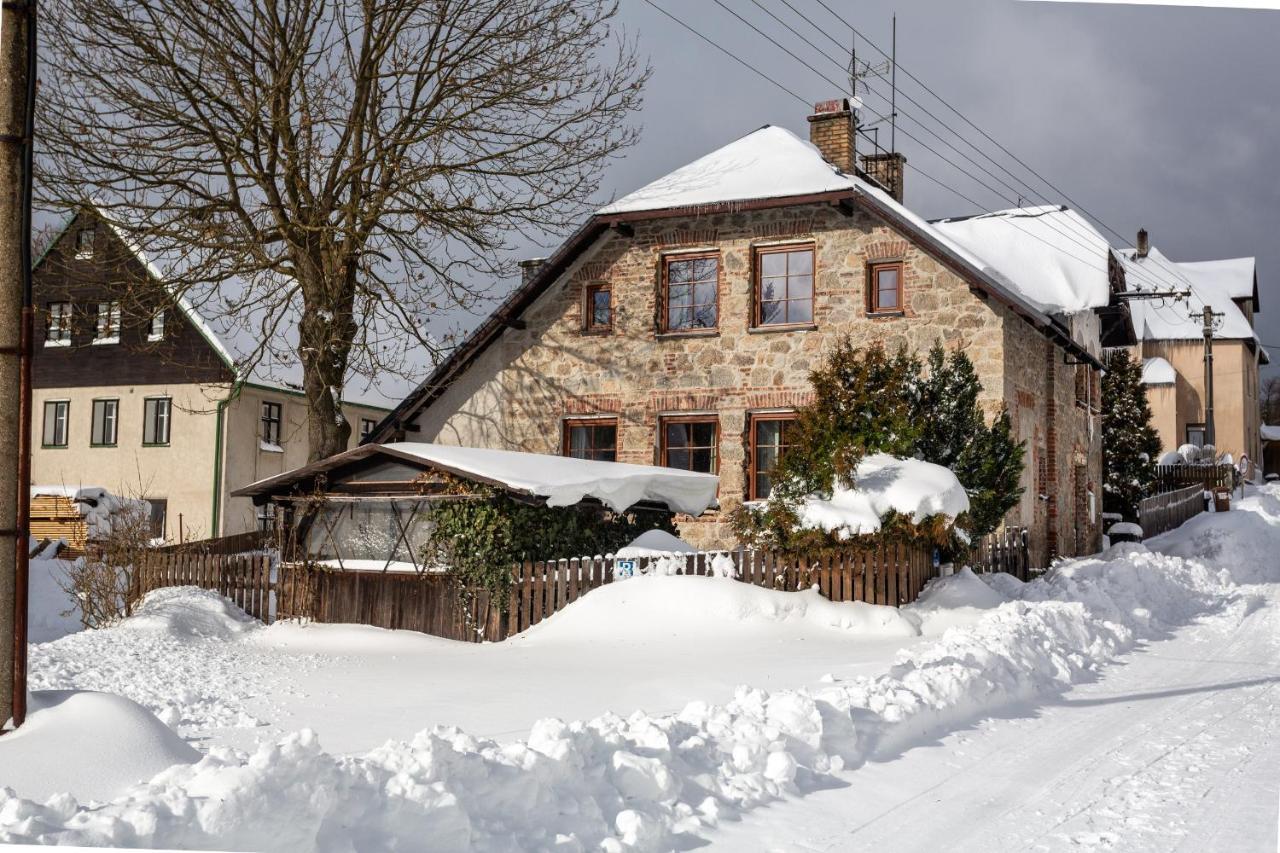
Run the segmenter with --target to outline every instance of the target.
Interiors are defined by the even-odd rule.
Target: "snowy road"
[[[1057,700],[982,723],[890,760],[872,762],[845,776],[851,787],[830,790],[756,812],[716,834],[713,849],[743,851],[947,850],[952,851],[1095,850],[1154,851],[1277,851],[1277,789],[1280,782],[1280,586],[1243,587],[1246,596],[1223,611],[1126,657],[1095,682],[1076,687]]]

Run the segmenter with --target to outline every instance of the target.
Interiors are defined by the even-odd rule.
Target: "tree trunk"
[[[304,304],[299,330],[300,351],[303,368],[303,385],[308,404],[309,461],[316,461],[347,450],[352,429],[342,410],[341,401],[355,327],[350,306],[354,292],[340,274],[327,280],[303,282]]]

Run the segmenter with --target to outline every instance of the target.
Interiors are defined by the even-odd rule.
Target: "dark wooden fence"
[[[189,585],[214,590],[230,600],[250,615],[265,622],[273,621],[272,602],[274,587],[272,576],[274,560],[270,555],[254,554],[230,555],[155,551],[145,559],[133,579],[135,599],[156,588]]]
[[[515,567],[505,607],[484,590],[467,587],[451,575],[345,570],[306,563],[276,563],[270,555],[225,555],[183,551],[153,552],[139,573],[136,587],[138,596],[161,586],[193,585],[218,591],[264,622],[293,618],[332,623],[353,623],[418,631],[456,640],[497,641],[530,628],[596,587],[613,582],[620,566],[636,574],[730,575],[738,581],[777,590],[800,590],[814,588],[832,601],[860,601],[898,606],[915,600],[934,571],[930,549],[882,542],[876,547],[796,560],[761,551],[701,552],[672,558],[648,557],[623,562],[599,557],[526,562]]]
[[[1141,500],[1138,507],[1138,522],[1142,529],[1144,539],[1152,537],[1176,528],[1194,516],[1204,511],[1204,486],[1197,484],[1178,489],[1153,495]]]
[[[996,531],[979,539],[969,559],[969,565],[976,571],[985,573],[996,572],[1006,572],[1024,581],[1028,580],[1033,567],[1030,550],[1030,539],[1028,529],[1020,527],[1014,527]]]
[[[195,553],[225,555],[233,555],[265,550],[274,546],[276,537],[273,532],[255,530],[223,537],[191,541],[162,547],[156,550],[161,553]]]
[[[1156,482],[1154,487],[1158,493],[1172,492],[1193,485],[1199,485],[1202,489],[1231,488],[1233,481],[1233,466],[1226,464],[1212,465],[1176,464],[1176,465],[1155,465]]]

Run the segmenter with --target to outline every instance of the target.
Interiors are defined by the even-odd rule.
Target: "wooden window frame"
[[[658,329],[660,335],[705,335],[718,333],[720,328],[720,296],[723,274],[723,264],[720,249],[701,251],[673,252],[662,254],[660,258],[660,290],[658,304]],[[670,316],[669,293],[669,267],[673,263],[705,259],[716,259],[715,300],[715,325],[706,327],[670,328],[669,323]]]
[[[172,398],[166,396],[144,397],[143,439],[142,446],[147,447],[163,447],[170,446],[172,433],[172,417],[173,413]],[[147,441],[146,438],[148,425],[147,420],[147,414],[148,404],[157,402],[156,415],[156,422],[159,423],[159,402],[165,402],[164,433],[164,441]],[[156,437],[154,428],[152,438]]]
[[[118,398],[96,398],[91,401],[91,420],[90,447],[115,447],[118,443],[119,417],[120,408]],[[106,404],[115,404],[111,417],[111,430],[110,441],[94,441],[95,435],[98,431],[97,417],[99,404],[103,404],[104,420],[103,438],[106,438],[105,431],[105,420]]]
[[[668,455],[669,451],[666,438],[666,430],[668,425],[681,423],[692,424],[713,424],[715,431],[713,442],[710,446],[712,453],[712,470],[706,473],[719,474],[721,432],[718,414],[686,414],[660,416],[658,423],[658,464],[662,467],[673,467],[668,464]],[[682,468],[674,470],[685,470],[696,473],[704,473],[695,471],[690,468]]]
[[[262,427],[260,436],[261,442],[278,447],[282,446],[282,440],[284,405],[275,401],[263,400],[260,407],[260,423]],[[274,437],[268,435],[274,426]],[[269,416],[270,411],[274,413],[274,417]]]
[[[162,307],[149,317],[146,339],[149,342],[156,342],[164,340],[165,334],[165,324],[166,320],[165,311]]]
[[[577,417],[565,418],[562,422],[562,437],[561,456],[568,458],[582,458],[580,457],[571,457],[571,430],[575,427],[612,427],[614,431],[614,442],[613,449],[614,461],[618,459],[619,445],[619,418],[612,416],[593,416],[591,417]],[[597,460],[593,457],[587,457],[587,461],[608,461],[606,460]],[[593,444],[591,450],[597,450]]]
[[[752,329],[779,330],[816,327],[815,307],[817,274],[816,257],[816,244],[811,242],[768,244],[752,246],[752,268],[753,292]],[[806,321],[771,323],[763,322],[763,255],[795,253],[808,250],[811,259],[810,270],[810,295],[808,300],[810,307],[810,319]],[[779,301],[785,303],[804,300],[794,300],[787,298]],[[784,278],[789,280],[790,276]]]
[[[70,425],[70,400],[64,399],[57,400],[47,400],[42,403],[41,448],[65,448],[69,447]],[[51,443],[45,440],[48,433],[49,414],[50,406],[54,406],[54,437],[55,441]],[[59,406],[65,407],[62,419],[63,429],[62,441],[57,443],[57,410]]]
[[[756,426],[758,422],[773,421],[796,421],[797,415],[793,409],[789,411],[748,413],[747,421],[748,429],[748,441],[747,478],[748,492],[747,501],[765,500],[758,495],[757,478],[761,472],[757,469],[757,441]]]
[[[75,236],[74,244],[75,258],[78,260],[85,260],[92,259],[94,254],[94,245],[96,241],[96,225],[89,225],[77,229]],[[87,236],[87,248],[84,239]]]
[[[609,334],[613,331],[614,312],[615,306],[612,297],[612,284],[608,282],[593,282],[584,285],[582,303],[582,330],[584,334]],[[606,324],[601,325],[594,323],[593,295],[598,292],[604,292],[609,294],[609,318]]]
[[[1190,438],[1190,431],[1195,430],[1200,432],[1202,436],[1202,440],[1200,444],[1195,446],[1203,448],[1208,441],[1207,426],[1205,422],[1189,422],[1184,425],[1184,443],[1189,444],[1194,444]]]
[[[866,304],[867,314],[873,316],[902,316],[905,312],[904,302],[905,282],[905,266],[902,259],[892,259],[869,262],[867,268],[866,288],[867,286]],[[879,291],[877,279],[877,273],[888,268],[896,269],[898,282],[897,291],[897,306],[892,308],[883,308],[879,306]]]
[[[97,303],[97,313],[95,319],[94,334],[91,344],[100,345],[119,344],[122,320],[120,303],[117,299],[110,301]],[[102,322],[105,315],[106,323]]]
[[[362,443],[369,437],[376,428],[378,421],[374,419],[364,418],[360,418],[360,425],[359,441]]]

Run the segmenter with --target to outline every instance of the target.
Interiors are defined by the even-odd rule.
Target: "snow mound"
[[[262,626],[260,622],[247,614],[218,593],[192,586],[162,588],[149,592],[133,614],[122,622],[119,627],[125,630],[165,634],[176,638],[193,637],[228,639]]]
[[[128,699],[106,693],[74,691],[34,691],[30,697],[30,714],[20,730],[0,738],[0,786],[21,790],[27,798],[45,800],[57,794],[69,793],[82,800],[106,800],[176,764],[190,764],[200,759],[199,753],[145,709]]]
[[[770,691],[741,687],[726,704],[693,702],[675,714],[602,715],[588,721],[542,720],[523,742],[503,744],[442,726],[354,757],[330,756],[307,731],[264,746],[248,756],[218,749],[197,763],[173,767],[107,804],[88,809],[65,797],[40,805],[0,791],[0,842],[302,851],[413,849],[427,840],[437,850],[544,850],[661,851],[694,847],[700,834],[763,804],[840,783],[835,774],[873,759],[885,759],[991,714],[1067,690],[1137,643],[1212,612],[1244,613],[1247,593],[1232,584],[1222,560],[1236,556],[1194,535],[1170,538],[1160,546],[1185,546],[1191,557],[1173,556],[1136,544],[1120,545],[1094,558],[1061,562],[1031,583],[1001,582],[997,592],[1013,596],[969,627],[949,630],[935,642],[906,649],[887,673],[828,683],[817,689]],[[624,596],[646,615],[655,602],[689,608],[690,590],[757,589],[707,578],[656,578],[604,587],[546,622],[544,633],[574,625],[568,616],[595,597]],[[1242,504],[1258,523],[1237,528],[1257,554],[1280,548],[1280,489],[1272,487]],[[965,573],[931,592],[938,607],[949,598],[967,607],[992,602]],[[752,595],[736,602],[736,612],[757,629],[768,626],[783,603]],[[678,582],[684,596],[661,595],[648,602],[635,596]],[[614,623],[587,625],[592,641],[613,637]],[[800,593],[781,618],[808,617]],[[621,600],[602,610],[624,614]]]
[[[626,559],[644,557],[653,557],[671,554],[679,554],[696,553],[697,549],[675,536],[664,531],[655,529],[642,533],[626,546],[617,550],[613,556]]]
[[[28,636],[30,643],[42,643],[52,641],[82,629],[78,607],[74,599],[59,586],[72,563],[63,560],[32,558],[29,564]]]
[[[713,577],[693,576],[649,576],[629,582],[607,584],[524,632],[520,642],[582,644],[608,637],[611,642],[641,642],[656,635],[687,635],[695,637],[711,634],[783,629],[787,637],[794,635],[794,626],[801,624],[873,637],[915,636],[919,633],[914,622],[896,608],[859,602],[832,602],[813,590],[779,591]]]
[[[801,526],[835,533],[842,538],[874,533],[880,529],[882,517],[892,509],[918,523],[928,516],[940,514],[951,520],[969,509],[968,497],[963,487],[950,469],[917,459],[901,459],[882,453],[866,456],[856,468],[854,489],[836,486],[830,498],[811,497],[799,509]]]

